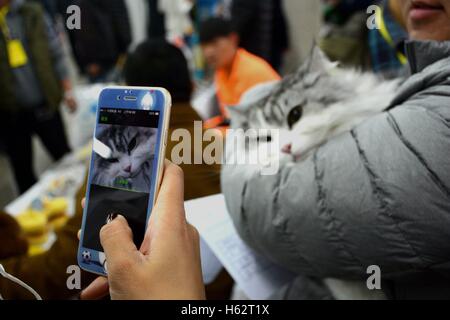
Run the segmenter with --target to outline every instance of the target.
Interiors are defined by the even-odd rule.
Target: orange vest
[[[241,98],[244,93],[256,85],[266,82],[280,80],[280,76],[266,61],[259,57],[250,53],[244,49],[238,49],[231,68],[231,72],[227,72],[225,68],[218,69],[215,74],[215,82],[217,91],[217,95],[223,120],[228,118],[226,107],[238,105]],[[207,127],[214,127],[213,123]],[[220,122],[217,118],[215,122]]]

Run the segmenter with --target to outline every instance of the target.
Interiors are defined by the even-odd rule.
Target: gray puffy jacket
[[[280,294],[279,298],[329,298],[329,293],[317,280],[331,277],[348,280],[366,280],[368,265],[378,265],[381,269],[384,289],[391,298],[450,298],[450,243],[450,42],[408,42],[407,49],[413,74],[402,86],[388,111],[367,121],[350,132],[330,141],[321,147],[308,159],[291,167],[287,166],[274,176],[236,176],[233,166],[223,166],[222,185],[229,211],[242,238],[255,249],[273,261],[299,275],[298,279]]]

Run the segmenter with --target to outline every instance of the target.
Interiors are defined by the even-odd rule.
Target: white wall
[[[144,0],[126,0],[125,2],[127,6],[129,14],[133,41],[131,45],[131,50],[146,39],[147,35],[148,16],[149,12],[148,8]]]
[[[291,45],[291,49],[286,58],[285,71],[294,71],[308,55],[314,41],[318,36],[321,23],[321,0],[284,0],[284,4],[290,30]]]

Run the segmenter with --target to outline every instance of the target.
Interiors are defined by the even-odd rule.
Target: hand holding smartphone
[[[84,300],[96,300],[101,299],[109,295],[112,300],[162,300],[166,299],[185,300],[194,300],[205,299],[205,291],[201,268],[199,235],[195,228],[187,223],[184,207],[184,174],[180,168],[166,160],[163,178],[159,194],[149,221],[149,228],[141,248],[135,247],[130,229],[126,220],[121,215],[102,228],[100,236],[108,262],[108,277],[99,277],[81,293],[80,298]]]
[[[126,218],[133,233],[133,240],[138,249],[143,241],[149,218],[158,193],[163,171],[171,106],[171,96],[165,89],[159,88],[127,87],[110,87],[104,89],[100,95],[91,161],[78,256],[78,262],[81,268],[89,272],[101,275],[107,275],[107,261],[100,242],[99,234],[102,227],[120,215]]]

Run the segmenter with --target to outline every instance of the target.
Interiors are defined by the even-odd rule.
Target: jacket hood
[[[408,41],[404,44],[410,66],[412,75],[406,80],[398,90],[398,93],[388,109],[390,109],[402,103],[407,100],[412,96],[426,89],[437,85],[446,81],[450,76],[450,41],[441,42],[433,41]]]

